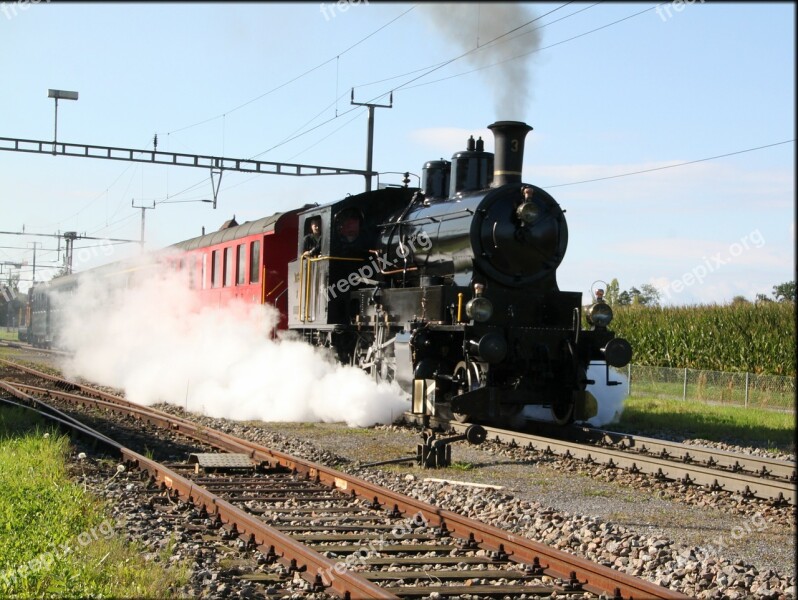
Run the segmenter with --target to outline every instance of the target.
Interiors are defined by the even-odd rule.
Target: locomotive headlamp
[[[589,323],[599,327],[607,327],[613,319],[613,312],[609,304],[603,301],[594,304],[587,310],[587,319]]]
[[[476,321],[483,322],[487,321],[493,316],[493,305],[487,298],[481,297],[470,300],[466,305],[466,313],[469,318]]]
[[[516,215],[521,222],[529,224],[535,221],[540,216],[540,211],[537,205],[533,202],[523,202],[516,210]]]
[[[481,296],[484,289],[484,284],[478,283],[474,284],[475,297],[466,304],[466,313],[469,318],[476,321],[483,322],[489,320],[493,314],[493,306],[490,300]]]

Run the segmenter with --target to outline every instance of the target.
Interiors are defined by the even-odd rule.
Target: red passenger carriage
[[[185,253],[171,259],[181,270],[187,269],[190,288],[196,291],[202,306],[222,307],[237,299],[250,304],[272,303],[281,313],[279,329],[287,329],[287,263],[296,259],[299,211],[295,210],[240,224],[232,220],[227,222],[217,231],[175,244],[170,247]]]

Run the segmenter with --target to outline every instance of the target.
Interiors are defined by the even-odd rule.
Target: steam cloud
[[[598,427],[617,422],[623,411],[624,400],[627,396],[627,380],[626,376],[610,369],[610,381],[620,381],[622,385],[606,386],[606,368],[603,364],[591,364],[587,372],[587,378],[597,382],[588,386],[586,390],[596,398],[598,405],[598,414],[587,421],[591,425]]]
[[[419,8],[431,22],[439,34],[463,52],[470,52],[464,57],[472,67],[480,68],[486,85],[495,92],[497,118],[505,120],[525,120],[525,110],[531,87],[528,56],[521,56],[537,50],[540,40],[539,33],[526,28],[506,36],[492,43],[488,43],[534,18],[529,6],[523,3],[422,3]]]
[[[151,266],[141,269],[150,273],[130,288],[110,287],[108,278],[83,277],[75,293],[55,299],[62,311],[61,345],[75,353],[63,364],[65,373],[124,390],[128,400],[144,405],[165,402],[211,416],[243,420],[286,421],[344,421],[351,426],[368,426],[377,422],[388,423],[410,406],[397,385],[375,384],[359,369],[338,364],[301,340],[285,338],[273,340],[270,335],[279,317],[275,308],[268,305],[233,304],[221,310],[204,307],[178,274]]]
[[[595,398],[598,407],[596,416],[589,418],[586,423],[596,427],[604,426],[618,421],[623,411],[623,406],[627,393],[627,379],[623,374],[616,371],[610,370],[610,381],[620,381],[622,385],[606,386],[606,367],[604,363],[590,364],[587,371],[587,378],[596,382],[587,386],[586,391]],[[551,422],[553,419],[550,408],[545,406],[530,406],[524,408],[523,417],[531,420]]]

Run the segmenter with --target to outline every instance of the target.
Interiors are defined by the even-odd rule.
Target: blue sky
[[[557,275],[561,289],[588,292],[593,281],[618,278],[622,289],[647,283],[659,287],[665,304],[728,302],[735,294],[751,298],[795,277],[795,11],[794,4],[743,3],[463,4],[429,6],[361,1],[352,3],[228,4],[114,4],[0,3],[0,67],[4,83],[0,101],[0,137],[53,140],[54,102],[46,96],[49,88],[79,91],[80,100],[59,102],[58,141],[148,149],[156,132],[160,150],[361,169],[365,167],[366,110],[349,105],[352,87],[357,101],[387,103],[387,93],[394,89],[393,109],[376,109],[374,168],[380,172],[420,172],[422,163],[461,151],[469,134],[484,136],[489,151],[494,141],[486,126],[496,120],[520,119],[535,127],[527,139],[523,180],[546,188],[568,212],[569,248]],[[92,236],[138,239],[141,212],[130,205],[160,203],[146,214],[146,246],[154,249],[215,229],[234,214],[240,223],[311,202],[324,203],[364,189],[362,177],[295,177],[224,173],[217,210],[204,203],[175,203],[212,197],[206,170],[2,151],[0,157],[0,230],[46,233],[73,231]],[[32,261],[32,241],[41,243],[36,262],[54,264],[56,239],[2,235],[0,261]],[[77,271],[136,253],[137,246],[91,247],[98,242],[77,243],[74,264]],[[659,168],[784,142],[767,148],[671,168]],[[532,21],[514,33],[492,44],[493,37]],[[398,184],[400,176],[385,173],[379,181]],[[426,70],[472,51],[430,73]],[[54,270],[39,268],[37,280]]]

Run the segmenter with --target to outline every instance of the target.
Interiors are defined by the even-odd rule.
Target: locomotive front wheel
[[[551,405],[551,409],[552,417],[555,423],[562,426],[569,424],[573,421],[576,402],[576,394],[567,390],[560,390]],[[563,364],[566,365],[562,374],[563,378],[567,381],[582,381],[585,377],[585,372],[577,357],[577,353],[572,342],[568,340],[563,347]]]
[[[567,425],[573,421],[574,407],[574,402],[569,398],[564,398],[551,405],[551,412],[555,423],[559,425]]]
[[[455,396],[479,389],[483,384],[483,373],[477,363],[461,361],[456,365],[453,376],[452,381],[454,385],[453,396]],[[472,416],[467,413],[461,413],[452,411],[452,418],[456,421],[462,423],[472,421]]]
[[[352,359],[352,365],[363,369],[376,383],[393,381],[395,377],[396,362],[393,344],[393,339],[382,341],[387,334],[382,329],[376,340],[371,336],[358,338]]]

